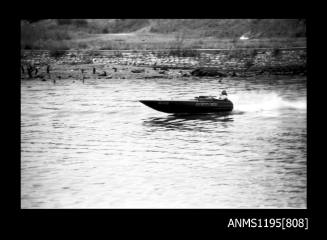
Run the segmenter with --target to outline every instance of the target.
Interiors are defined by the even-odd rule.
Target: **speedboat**
[[[140,102],[149,107],[158,111],[167,113],[182,114],[194,114],[209,113],[213,113],[228,112],[233,110],[233,104],[230,100],[226,99],[218,99],[212,96],[198,96],[191,100],[140,100]]]

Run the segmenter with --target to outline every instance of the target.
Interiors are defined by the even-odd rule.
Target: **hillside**
[[[295,46],[303,44],[306,34],[306,21],[303,19],[47,19],[37,20],[23,20],[21,23],[21,48],[26,49],[123,49],[133,48],[137,49],[168,48],[176,46],[205,48],[224,47],[254,47],[257,45],[267,46],[268,42],[273,43],[277,46],[291,45],[295,42]],[[243,42],[237,43],[240,37],[245,34],[250,38],[247,44]]]
[[[251,32],[259,37],[304,37],[306,33],[305,22],[304,20],[292,19],[224,19],[179,19],[177,20],[156,20],[154,25],[151,30],[151,32],[164,33],[169,33],[181,30],[187,31],[191,34],[196,34],[207,37],[210,36],[221,38],[231,38],[238,37],[247,32]]]

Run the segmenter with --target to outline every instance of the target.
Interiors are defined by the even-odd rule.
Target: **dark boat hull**
[[[191,100],[189,101],[181,101],[159,100],[141,100],[140,102],[149,107],[161,112],[178,114],[185,113],[191,114],[208,113],[215,113],[233,111],[233,103],[229,100],[202,101]]]

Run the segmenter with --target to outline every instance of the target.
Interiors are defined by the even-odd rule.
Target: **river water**
[[[283,77],[279,76],[242,79],[225,79],[220,83],[215,79],[87,79],[85,83],[66,79],[57,81],[55,85],[49,81],[44,82],[35,80],[21,82],[21,208],[306,208],[307,195],[306,140],[307,142],[306,77]],[[190,99],[199,95],[217,95],[225,88],[234,104],[233,113],[226,115],[208,115],[176,116],[156,111],[137,101],[141,99]]]

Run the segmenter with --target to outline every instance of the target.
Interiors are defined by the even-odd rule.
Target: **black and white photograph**
[[[20,19],[20,209],[307,209],[307,54],[306,19],[225,19],[221,18],[195,19]]]

